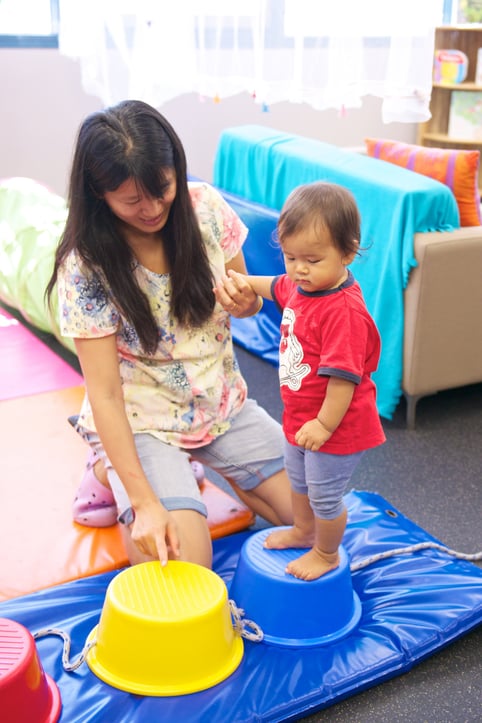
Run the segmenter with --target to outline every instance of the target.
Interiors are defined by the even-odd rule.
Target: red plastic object
[[[55,723],[59,719],[62,705],[59,691],[55,682],[45,672],[37,653],[35,642],[31,634],[25,627],[14,621],[0,617],[0,707],[2,723]]]

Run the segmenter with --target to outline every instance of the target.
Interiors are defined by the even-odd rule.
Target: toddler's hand
[[[295,437],[295,440],[298,445],[310,451],[316,451],[330,438],[332,433],[325,429],[318,419],[316,418],[305,423],[298,431]]]

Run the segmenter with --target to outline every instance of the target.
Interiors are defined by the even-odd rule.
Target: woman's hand
[[[217,301],[221,304],[226,311],[235,317],[240,318],[254,314],[260,305],[260,299],[253,289],[249,281],[249,277],[233,270],[229,270],[216,285],[213,290]]]
[[[134,520],[131,525],[131,532],[132,540],[141,552],[148,556],[159,559],[163,567],[167,562],[169,557],[180,558],[180,543],[176,524],[169,512],[163,506],[160,502],[150,502],[136,507]]]

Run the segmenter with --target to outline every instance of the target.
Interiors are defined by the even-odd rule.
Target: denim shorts
[[[167,510],[192,509],[207,517],[207,509],[202,500],[199,488],[190,465],[191,456],[224,476],[230,478],[243,490],[251,490],[284,468],[283,449],[284,438],[280,424],[253,400],[248,398],[228,431],[204,447],[187,450],[166,443],[147,433],[134,434],[137,451],[146,476],[159,499]],[[121,515],[130,507],[129,497],[106,455],[96,434],[84,434],[84,438],[104,461],[111,486]]]

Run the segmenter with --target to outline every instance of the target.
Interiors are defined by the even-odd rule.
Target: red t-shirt
[[[324,399],[329,378],[335,376],[351,381],[356,385],[350,406],[340,424],[328,441],[321,447],[321,451],[332,454],[351,454],[371,448],[385,442],[385,437],[376,406],[376,389],[370,375],[377,369],[380,353],[380,338],[377,328],[366,307],[359,284],[350,272],[348,278],[339,288],[309,293],[301,290],[286,274],[275,278],[272,285],[273,299],[282,312],[279,364],[280,387],[283,404],[283,429],[289,442],[296,445],[295,434],[305,422],[316,417]]]

